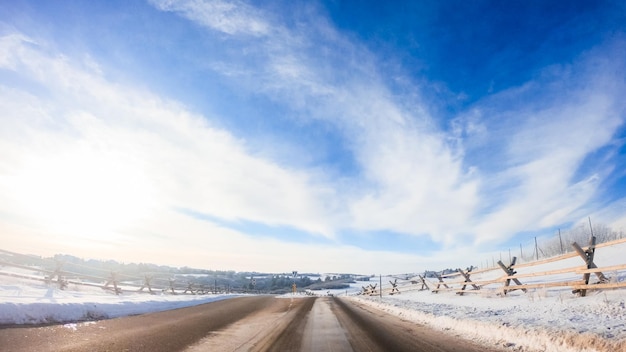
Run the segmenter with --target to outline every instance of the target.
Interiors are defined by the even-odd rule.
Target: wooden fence
[[[626,238],[599,244],[595,244],[596,238],[592,237],[587,247],[582,247],[574,242],[572,245],[574,252],[546,259],[521,264],[517,264],[514,256],[508,266],[499,260],[496,267],[474,270],[464,270],[459,268],[455,272],[446,274],[437,274],[433,277],[428,278],[424,275],[418,275],[410,279],[396,279],[383,286],[381,290],[364,289],[362,294],[369,295],[392,295],[415,290],[429,290],[434,293],[445,292],[453,292],[459,295],[471,293],[496,294],[504,296],[513,291],[520,291],[525,293],[530,289],[562,289],[569,288],[574,295],[585,296],[589,290],[626,289],[626,281],[617,281],[620,275],[626,276],[626,263],[602,267],[596,265],[596,249],[606,247],[614,246],[626,243]],[[569,260],[578,256],[581,260],[578,264],[564,268],[540,271],[533,269],[540,266],[559,261]],[[592,283],[592,274],[595,279]],[[626,262],[626,256],[622,259]]]
[[[100,288],[118,295],[124,292],[133,292],[153,294],[161,293],[174,294],[192,294],[227,293],[236,292],[227,286],[206,285],[187,278],[182,278],[184,274],[149,272],[138,275],[128,275],[109,270],[86,266],[74,263],[46,260],[0,249],[0,259],[0,271],[0,275],[23,279],[43,282],[51,285],[55,285],[60,289],[67,289],[69,285],[79,285]],[[92,275],[71,271],[70,267],[76,269],[82,268],[102,273],[100,275]],[[24,260],[40,262],[33,266],[16,263]],[[3,270],[2,267],[22,269],[17,271]],[[246,290],[235,290],[240,293]]]

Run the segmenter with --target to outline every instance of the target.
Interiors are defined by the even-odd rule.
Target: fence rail
[[[626,277],[626,263],[602,267],[598,267],[595,262],[596,249],[620,245],[626,243],[626,238],[616,240],[595,245],[596,238],[592,236],[587,247],[580,247],[575,241],[572,245],[575,251],[554,257],[520,264],[516,264],[516,257],[512,257],[510,265],[506,266],[502,261],[498,261],[498,266],[476,270],[465,270],[459,269],[455,272],[441,275],[436,273],[437,282],[421,275],[401,281],[396,280],[378,290],[365,289],[361,294],[372,295],[390,295],[419,290],[429,290],[433,293],[446,292],[454,292],[459,295],[467,293],[493,293],[505,296],[510,292],[520,290],[525,292],[530,289],[544,289],[569,288],[574,295],[585,296],[589,290],[609,290],[626,288],[626,281],[614,281],[621,277]],[[535,267],[569,259],[579,257],[584,261],[579,265],[563,268],[548,270],[517,273],[519,269],[530,270]],[[596,282],[590,282],[591,275],[596,276]],[[529,279],[531,283],[524,283],[520,280]],[[611,273],[613,278],[606,277],[605,273]],[[533,279],[541,279],[541,282],[533,282]],[[554,277],[560,275],[564,277]]]
[[[145,293],[154,294],[161,292],[171,294],[197,294],[241,292],[249,292],[244,289],[235,290],[228,286],[209,285],[195,282],[187,277],[183,279],[175,277],[182,274],[149,272],[136,275],[130,275],[100,268],[87,266],[74,263],[67,263],[60,261],[48,260],[0,249],[0,254],[4,255],[5,259],[0,259],[0,275],[22,279],[43,282],[56,285],[61,289],[65,289],[70,285],[79,285],[99,288],[119,295],[125,292]],[[102,272],[104,276],[98,276],[67,270],[68,266]],[[29,271],[31,274],[1,270],[4,266]],[[38,266],[33,266],[16,263],[21,260],[38,261]]]

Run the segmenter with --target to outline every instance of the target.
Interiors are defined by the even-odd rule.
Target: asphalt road
[[[183,351],[187,352],[208,351],[412,351],[439,351],[476,352],[502,351],[493,346],[481,346],[469,341],[402,320],[378,310],[357,304],[349,300],[336,298],[276,298],[269,296],[254,296],[224,300],[193,307],[129,317],[83,323],[37,327],[10,327],[0,328],[0,351],[12,352],[35,351]]]

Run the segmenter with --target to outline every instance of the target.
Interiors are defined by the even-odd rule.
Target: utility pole
[[[559,227],[558,231],[560,243],[561,253],[562,255],[564,252],[564,250],[562,240],[560,228]]]

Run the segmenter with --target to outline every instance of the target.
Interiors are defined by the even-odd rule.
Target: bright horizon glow
[[[557,228],[566,229],[591,217],[620,231],[625,224],[624,125],[626,118],[626,7],[618,3],[550,2],[546,5],[448,2],[440,4],[420,1],[390,4],[323,1],[303,4],[275,0],[261,5],[245,1],[153,1],[130,4],[105,2],[42,4],[30,1],[0,5],[0,231],[4,249],[44,255],[65,253],[91,258],[242,271],[396,273],[478,264],[495,253],[530,244],[534,236],[551,236]]]

